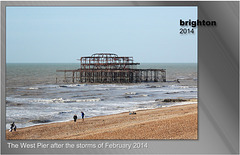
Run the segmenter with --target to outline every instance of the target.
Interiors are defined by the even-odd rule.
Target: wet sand
[[[186,105],[176,106],[170,107],[147,110],[136,111],[136,114],[129,115],[129,112],[124,113],[97,117],[87,118],[83,121],[78,118],[77,122],[72,121],[40,125],[18,129],[16,132],[10,132],[6,129],[6,139],[198,139],[198,123],[197,104],[190,104]]]

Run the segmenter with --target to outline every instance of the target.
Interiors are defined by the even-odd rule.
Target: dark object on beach
[[[164,99],[163,102],[184,102],[188,100],[185,99]]]
[[[84,112],[81,111],[82,120],[84,121],[84,116],[85,116]]]
[[[179,79],[177,79],[176,82],[179,83],[180,83]]]
[[[129,116],[130,115],[136,114],[136,112],[129,112]]]
[[[76,113],[73,117],[74,121],[75,123],[77,119],[77,117]]]
[[[17,128],[14,122],[10,124],[10,130],[8,131],[12,132],[12,130],[16,131]]]

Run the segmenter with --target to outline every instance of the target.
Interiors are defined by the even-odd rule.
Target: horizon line
[[[63,63],[76,63],[77,64],[81,62],[5,62],[7,63],[5,64],[10,63],[27,63],[25,64],[29,63],[28,64],[32,63],[33,65],[33,63],[38,64],[45,64],[43,63],[47,64],[48,63],[48,64],[52,63],[50,64]],[[199,63],[197,62],[139,62],[140,64],[143,63]]]

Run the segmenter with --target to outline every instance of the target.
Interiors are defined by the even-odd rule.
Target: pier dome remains
[[[96,53],[91,56],[83,57],[79,58],[80,64],[80,68],[75,70],[57,70],[57,72],[64,72],[64,77],[63,82],[70,83],[127,83],[150,82],[166,82],[166,69],[137,69],[137,67],[141,63],[135,63],[132,57],[120,57],[116,54],[112,53]],[[57,82],[57,77],[56,80]]]

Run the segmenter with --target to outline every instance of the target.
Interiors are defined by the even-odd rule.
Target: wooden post
[[[68,82],[66,80],[66,71],[64,71],[64,82]]]
[[[73,70],[72,74],[73,72],[72,81],[74,84],[74,76],[75,72]]]

